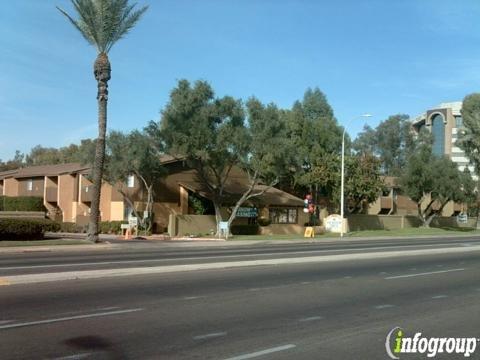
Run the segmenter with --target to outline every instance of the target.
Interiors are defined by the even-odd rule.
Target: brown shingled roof
[[[303,206],[303,200],[293,195],[279,189],[271,187],[269,188],[264,185],[257,185],[254,190],[256,192],[260,192],[266,188],[268,188],[262,195],[252,198],[245,205],[251,205],[264,206],[268,205],[277,206]],[[236,202],[247,189],[248,185],[247,179],[235,178],[228,181],[225,187],[227,202]],[[211,198],[211,194],[201,182],[192,180],[190,181],[182,181],[178,183],[185,188],[196,193],[205,198]]]
[[[46,165],[32,166],[4,172],[0,172],[0,179],[5,178],[23,178],[28,177],[51,176],[56,176],[64,174],[81,173],[86,173],[90,170],[90,166],[77,163],[68,163],[66,164]]]

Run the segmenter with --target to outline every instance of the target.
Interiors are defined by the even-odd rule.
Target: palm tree
[[[71,0],[79,19],[74,19],[66,12],[57,6],[57,8],[80,32],[90,45],[94,46],[97,50],[97,57],[94,63],[94,74],[98,88],[97,96],[98,108],[98,133],[93,170],[93,187],[89,228],[87,237],[90,241],[99,242],[99,229],[98,224],[100,216],[99,208],[105,151],[105,142],[107,117],[108,83],[111,77],[111,69],[108,54],[114,44],[124,36],[138,21],[148,8],[147,6],[135,11],[136,4],[129,4],[129,0]]]

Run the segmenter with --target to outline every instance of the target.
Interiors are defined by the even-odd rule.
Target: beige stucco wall
[[[176,215],[176,236],[193,235],[209,235],[211,231],[216,232],[216,221],[214,215]]]
[[[304,232],[305,232],[305,228],[303,225],[295,224],[272,224],[268,226],[260,226],[260,233],[261,235],[286,234],[296,235],[297,234],[303,236]]]
[[[19,193],[18,182],[16,179],[12,178],[6,178],[8,179],[4,179],[4,195],[7,196],[18,196]]]
[[[124,216],[124,205],[123,201],[112,201],[110,205],[110,221],[122,221]]]
[[[43,197],[44,195],[44,177],[37,177],[33,178],[26,178],[18,179],[18,196],[30,196]],[[28,184],[31,179],[32,181],[32,191],[28,190]]]
[[[59,192],[58,201],[58,205],[62,212],[64,222],[75,222],[76,210],[73,205],[76,196],[75,192],[77,189],[74,182],[78,181],[76,177],[71,175],[60,175],[58,178],[58,194]]]
[[[168,228],[169,217],[171,214],[175,215],[181,213],[178,203],[159,203],[157,202],[153,204],[154,222],[156,224],[156,228],[157,232],[161,233]]]
[[[112,187],[111,185],[107,183],[103,183],[102,185],[100,201],[100,205],[101,221],[111,221],[111,209]]]

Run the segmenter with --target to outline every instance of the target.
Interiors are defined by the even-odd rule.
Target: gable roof
[[[247,201],[244,205],[267,206],[282,206],[301,207],[304,205],[303,200],[282,190],[264,185],[256,185],[253,191],[256,192],[264,192],[260,195],[252,198]],[[239,200],[242,195],[248,188],[248,179],[235,178],[227,181],[225,188],[226,202],[234,203]],[[188,181],[180,181],[179,184],[185,188],[205,198],[210,199],[212,197],[210,192],[203,183],[192,179]]]
[[[21,168],[15,170],[11,170],[3,172],[0,172],[0,179],[9,178],[27,178],[31,177],[52,176],[56,176],[64,174],[83,173],[88,173],[90,170],[90,166],[77,163],[69,163],[65,164],[47,165],[32,166]]]

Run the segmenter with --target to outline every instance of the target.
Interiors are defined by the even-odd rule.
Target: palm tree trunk
[[[106,134],[107,112],[108,90],[108,82],[111,77],[111,68],[108,57],[106,53],[100,53],[97,58],[94,64],[94,76],[97,81],[98,91],[97,95],[98,107],[98,136],[96,146],[95,157],[93,167],[93,189],[91,207],[89,227],[87,239],[93,242],[100,242],[99,235],[100,205],[101,189],[105,156],[105,142]]]

